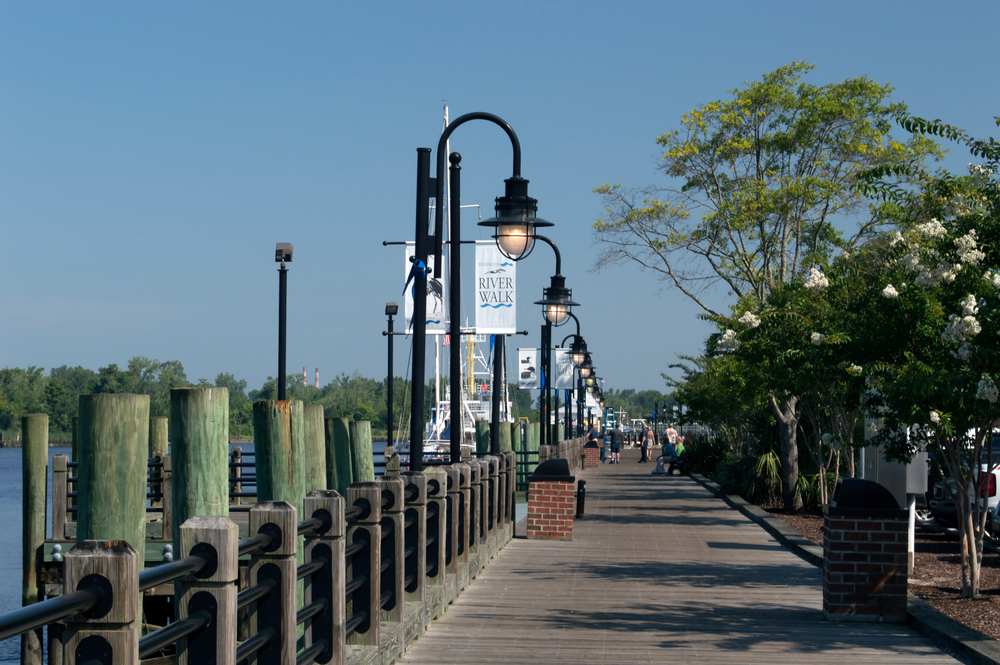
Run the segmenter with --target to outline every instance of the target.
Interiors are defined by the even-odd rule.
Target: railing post
[[[385,464],[384,470],[385,475],[400,475],[401,467],[401,458],[392,445],[387,445],[384,452]]]
[[[456,590],[456,595],[468,587],[471,578],[470,563],[470,518],[471,477],[472,471],[469,464],[464,462],[452,465],[458,472],[459,487],[458,508],[459,516],[457,544],[458,556]]]
[[[64,594],[95,583],[101,586],[105,592],[105,603],[91,612],[77,614],[67,620],[63,636],[64,662],[68,665],[134,665],[139,662],[138,655],[140,597],[138,581],[139,569],[139,553],[125,541],[84,540],[73,547],[65,556],[64,571]],[[143,447],[142,456],[147,453]]]
[[[380,585],[382,594],[391,594],[391,598],[381,610],[380,639],[380,663],[390,663],[402,656],[404,649],[404,610],[405,604],[403,579],[404,557],[403,527],[404,499],[403,494],[404,484],[400,476],[381,476],[376,482],[383,495],[391,495],[391,503],[383,510],[379,526],[382,530],[381,557],[384,564],[388,564],[388,568],[381,574]]]
[[[235,665],[235,652],[237,644],[236,625],[239,534],[238,526],[227,517],[215,516],[196,516],[190,518],[179,527],[179,558],[195,555],[210,557],[209,567],[198,576],[190,575],[181,578],[176,584],[175,606],[179,621],[197,612],[206,611],[211,615],[210,623],[195,635],[177,641],[177,665],[198,665],[204,661],[222,665]]]
[[[69,460],[67,455],[59,454],[52,457],[52,540],[65,540],[64,529],[67,520],[68,469],[67,465]]]
[[[353,506],[359,503],[368,507],[367,514],[360,518],[356,524],[347,529],[346,544],[363,543],[367,548],[346,563],[351,567],[347,579],[355,579],[362,576],[368,581],[353,594],[352,598],[348,603],[351,617],[363,612],[367,617],[347,640],[349,645],[363,645],[379,647],[380,631],[380,604],[381,584],[380,575],[381,553],[381,487],[373,482],[368,483],[354,483],[347,490],[347,504]]]
[[[485,457],[474,460],[479,467],[480,492],[474,509],[476,513],[476,532],[474,536],[479,557],[479,570],[485,567],[489,560],[488,535],[489,475],[489,463]]]
[[[513,539],[516,516],[516,507],[515,500],[517,457],[513,451],[507,451],[505,454],[506,458],[507,478],[508,478],[507,487],[506,507],[507,513],[507,532],[505,538],[505,543],[509,543]]]
[[[499,488],[499,461],[497,457],[493,456],[488,456],[484,459],[487,461],[489,470],[489,486],[488,490],[489,494],[488,513],[487,521],[485,525],[488,529],[488,556],[487,561],[495,556],[498,549],[498,518],[499,512],[498,508]]]
[[[327,603],[325,609],[308,623],[305,632],[307,647],[324,640],[328,648],[318,657],[316,662],[344,665],[346,658],[345,540],[344,499],[334,490],[313,490],[305,497],[303,518],[307,519],[318,517],[329,523],[329,528],[324,531],[314,531],[306,536],[305,547],[305,561],[310,562],[323,557],[328,562],[324,569],[307,579],[305,586],[305,606],[323,598]]]
[[[495,542],[494,551],[494,555],[502,548],[506,541],[506,462],[503,451],[495,459],[494,465],[496,469],[496,510],[495,508],[496,519],[494,531]]]
[[[447,489],[448,475],[442,468],[430,467],[423,472],[427,481],[426,534],[426,581],[424,589],[425,611],[425,627],[442,615],[445,605],[444,596],[446,572],[446,559]]]
[[[474,460],[469,463],[469,487],[467,500],[463,502],[465,507],[465,513],[467,523],[463,528],[463,537],[468,552],[469,574],[470,578],[476,578],[483,566],[484,560],[479,536],[481,529],[480,525],[482,513],[481,503],[482,499],[482,468],[478,460]]]
[[[445,570],[445,593],[443,603],[445,607],[453,601],[457,594],[458,562],[458,544],[460,536],[459,523],[459,515],[462,498],[459,482],[459,470],[452,465],[443,468],[447,476],[446,486],[447,496],[447,510],[444,518],[445,540],[444,545],[446,549],[445,556],[446,563]]]
[[[421,635],[427,622],[425,596],[427,558],[427,476],[421,471],[403,473],[404,493],[411,492],[416,495],[410,500],[406,502],[404,514],[404,564],[403,568],[405,600],[404,613],[404,644],[408,644]]]
[[[256,611],[251,613],[250,635],[255,635],[266,630],[274,630],[274,638],[266,647],[249,658],[249,665],[294,665],[296,661],[297,643],[296,637],[297,585],[297,520],[298,512],[292,504],[286,501],[264,501],[251,508],[249,522],[249,534],[254,535],[264,532],[277,539],[269,547],[255,552],[252,556],[249,568],[249,586],[254,587],[262,583],[273,582],[276,587],[267,598],[258,601]]]

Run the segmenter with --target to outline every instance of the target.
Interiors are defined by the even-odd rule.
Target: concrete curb
[[[955,654],[977,665],[1000,665],[1000,642],[951,618],[912,594],[908,594],[907,611],[907,623],[925,635],[938,642]],[[776,540],[802,559],[818,567],[822,567],[824,550],[803,536],[786,522],[747,502],[740,497],[723,494],[719,485],[698,474],[691,473],[689,477],[772,535]]]

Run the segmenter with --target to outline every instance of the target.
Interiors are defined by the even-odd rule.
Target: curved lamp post
[[[485,120],[499,126],[509,137],[513,151],[512,176],[505,181],[505,195],[496,199],[498,219],[513,221],[519,220],[526,234],[533,233],[534,226],[551,226],[544,220],[534,220],[538,202],[528,196],[528,181],[520,176],[521,154],[519,140],[509,123],[492,113],[475,112],[460,116],[451,122],[439,138],[436,157],[436,178],[430,178],[430,148],[419,148],[416,217],[415,270],[410,273],[414,278],[416,293],[426,293],[426,266],[429,243],[433,243],[436,268],[442,266],[445,175],[445,147],[452,133],[460,126],[472,120]],[[449,180],[451,197],[449,209],[449,242],[454,246],[449,256],[450,302],[449,312],[452,340],[450,351],[451,428],[450,458],[452,463],[461,462],[461,444],[464,433],[460,370],[461,366],[461,302],[460,155],[454,152],[450,156]],[[410,470],[422,469],[424,424],[423,420],[426,317],[426,300],[421,297],[414,299],[413,345],[414,353],[411,398],[413,420],[410,444]],[[432,197],[436,199],[434,237],[428,236],[429,216],[429,201]],[[491,452],[498,453],[498,422],[494,421],[491,434]],[[503,367],[499,355],[494,367]],[[500,397],[494,389],[493,401]]]
[[[522,260],[530,254],[537,240],[543,241],[554,250],[556,262],[555,274],[550,279],[550,286],[543,290],[543,299],[534,303],[542,306],[546,324],[542,327],[541,353],[540,364],[543,369],[544,387],[542,391],[540,441],[541,445],[554,443],[556,436],[558,424],[551,419],[552,406],[551,395],[552,369],[551,365],[552,353],[551,328],[566,323],[573,306],[580,304],[572,301],[572,290],[565,287],[565,279],[561,274],[561,255],[558,248],[550,239],[535,232],[537,228],[553,225],[528,214],[529,206],[525,208],[526,213],[518,217],[505,212],[500,215],[500,203],[498,199],[496,217],[481,221],[477,225],[496,229],[493,236],[502,254],[514,261]]]
[[[570,359],[573,367],[579,369],[584,363],[588,355],[586,342],[580,334],[580,321],[574,314],[568,314],[576,323],[576,333],[569,335],[562,340],[560,347],[564,348],[567,341],[573,339],[570,349]],[[577,436],[582,436],[582,404],[581,400],[583,395],[582,384],[582,378],[577,371],[577,387],[571,391],[567,391],[565,410],[565,431],[568,436],[571,431],[571,417],[569,393],[573,392],[573,398],[577,404]]]

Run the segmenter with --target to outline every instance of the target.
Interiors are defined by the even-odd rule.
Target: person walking
[[[638,463],[645,463],[649,461],[649,455],[652,448],[655,444],[655,436],[651,428],[644,426],[640,443],[641,447],[641,458]]]
[[[610,439],[610,444],[612,464],[618,464],[620,461],[620,449],[624,442],[624,434],[619,424],[615,424],[614,428],[611,432]]]

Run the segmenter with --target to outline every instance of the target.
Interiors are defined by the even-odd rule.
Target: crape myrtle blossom
[[[746,311],[738,320],[740,323],[751,329],[757,328],[760,324],[760,319],[756,315],[749,311]]]
[[[973,266],[977,265],[985,258],[985,254],[981,251],[977,249],[977,241],[976,232],[974,229],[964,236],[957,238],[954,242],[957,247],[957,253],[959,258],[962,262]]]
[[[931,221],[923,224],[917,225],[915,229],[919,234],[925,238],[932,239],[939,239],[945,237],[947,234],[947,230],[941,222],[936,219],[932,219]]]
[[[899,294],[892,284],[888,284],[882,292],[883,297],[890,299],[897,298]]]
[[[845,371],[849,374],[853,376],[860,376],[863,372],[863,368],[853,363],[847,367]]]
[[[939,423],[941,419],[940,414],[936,411],[931,411],[929,415],[930,421],[933,423]]]
[[[811,343],[816,346],[820,346],[825,341],[825,335],[817,332],[813,332],[810,339]]]
[[[970,342],[964,342],[957,351],[951,351],[951,356],[964,362],[969,362],[973,348]]]
[[[984,279],[991,283],[994,288],[1000,289],[1000,271],[996,272],[991,271],[987,271],[984,275]]]
[[[737,350],[740,346],[740,342],[736,336],[736,332],[731,329],[726,329],[718,343],[718,347],[724,350],[733,351]]]
[[[983,373],[977,387],[976,398],[995,403],[1000,395],[996,386],[990,375]]]
[[[829,286],[829,282],[826,276],[822,272],[815,268],[811,268],[810,273],[804,284],[805,288],[816,291],[821,290]]]

